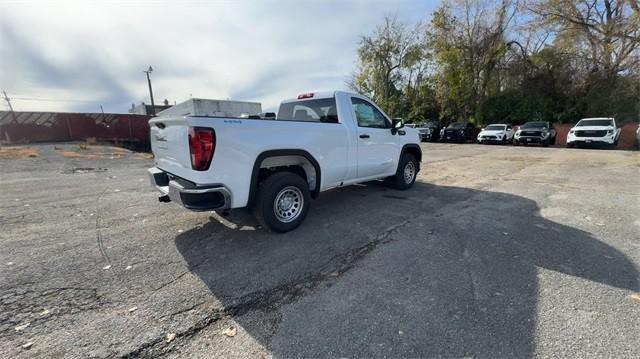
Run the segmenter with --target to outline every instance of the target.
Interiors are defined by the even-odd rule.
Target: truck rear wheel
[[[412,154],[406,153],[401,156],[396,175],[390,178],[392,183],[394,187],[401,190],[405,190],[411,187],[414,183],[416,179],[418,171],[418,164],[416,158]]]
[[[298,175],[290,172],[280,172],[272,175],[265,179],[259,186],[256,203],[254,207],[254,212],[259,223],[264,227],[276,232],[284,233],[292,230],[298,227],[304,220],[307,214],[310,204],[310,195],[307,182]]]

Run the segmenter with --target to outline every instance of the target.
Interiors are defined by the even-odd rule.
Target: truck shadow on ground
[[[530,357],[535,355],[535,335],[539,293],[538,274],[540,268],[562,273],[558,287],[583,285],[586,280],[625,290],[638,290],[638,275],[634,265],[625,255],[586,232],[544,219],[534,201],[516,195],[417,183],[413,189],[404,192],[388,189],[380,182],[325,192],[313,205],[304,224],[295,231],[280,236],[261,230],[238,230],[256,223],[242,211],[227,218],[238,225],[235,230],[214,221],[179,235],[174,242],[191,270],[198,276],[244,329],[277,357],[377,357],[381,356],[410,357],[423,356]],[[256,321],[250,314],[257,311],[271,313],[272,322]]]

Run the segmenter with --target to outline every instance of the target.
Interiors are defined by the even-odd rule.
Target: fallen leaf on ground
[[[138,308],[139,307],[135,306],[128,309],[129,312],[133,312],[137,310]]]
[[[104,265],[103,270],[107,270],[111,268],[111,265],[106,265],[108,266],[105,266]]]
[[[23,324],[15,327],[16,332],[17,331],[21,331],[28,327],[30,324],[30,322],[27,322]]]
[[[124,269],[128,270],[132,268],[132,267],[133,266],[129,265]]]
[[[331,277],[338,277],[339,275],[339,273],[337,272],[333,272],[329,274]]]
[[[39,314],[42,316],[49,314],[51,312],[47,309],[45,309]]]
[[[176,333],[168,333],[166,336],[166,342],[169,343],[175,339],[176,337]]]
[[[631,295],[630,294],[630,298],[635,300],[640,301],[640,292],[636,293],[635,293]]]
[[[22,348],[27,349],[31,348],[34,343],[32,342],[28,342],[24,344],[23,343]]]
[[[221,333],[228,337],[232,337],[236,336],[237,332],[237,329],[234,327],[230,327],[226,329]]]

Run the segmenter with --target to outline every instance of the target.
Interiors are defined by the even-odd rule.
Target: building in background
[[[159,116],[203,116],[226,117],[243,117],[257,115],[262,112],[261,103],[241,101],[205,99],[192,98],[188,100],[175,105],[165,110],[155,113]]]
[[[143,102],[137,105],[133,104],[132,105],[128,112],[131,114],[146,115],[152,115],[153,113],[151,104],[146,104]],[[172,107],[167,99],[165,99],[162,105],[155,104],[155,115],[162,111]]]

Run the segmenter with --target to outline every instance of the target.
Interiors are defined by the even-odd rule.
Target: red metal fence
[[[149,127],[148,122],[150,116],[142,115],[120,114],[85,113],[28,112],[16,112],[0,111],[0,141],[4,143],[55,142],[66,141],[84,141],[90,138],[105,141],[115,141],[136,143],[143,146],[149,146]]]

